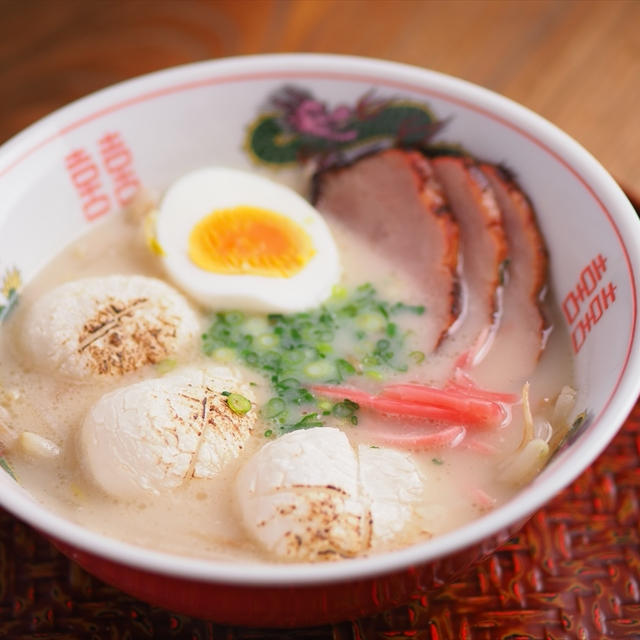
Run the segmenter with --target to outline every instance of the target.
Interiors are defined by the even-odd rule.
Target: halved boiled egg
[[[203,305],[266,312],[293,312],[317,306],[330,295],[332,287],[341,276],[338,252],[330,231],[320,214],[302,197],[290,189],[259,176],[238,170],[218,167],[208,167],[191,172],[178,179],[166,192],[156,217],[156,239],[163,252],[166,270],[175,283]]]

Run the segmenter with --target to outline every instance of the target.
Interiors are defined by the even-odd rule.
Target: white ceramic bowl
[[[631,410],[640,388],[639,332],[637,319],[640,264],[640,225],[628,200],[605,170],[572,139],[527,109],[477,86],[428,70],[373,60],[323,55],[287,55],[237,58],[189,65],[145,76],[99,92],[55,112],[3,145],[0,151],[0,279],[15,267],[26,282],[58,251],[103,216],[112,213],[141,183],[159,192],[186,170],[209,164],[251,168],[258,158],[289,160],[301,138],[279,137],[270,118],[269,96],[288,85],[307,91],[320,105],[320,119],[298,121],[299,130],[314,144],[331,133],[331,112],[341,104],[353,109],[364,96],[427,105],[437,118],[449,120],[439,139],[462,142],[471,153],[511,168],[534,203],[551,254],[551,283],[560,303],[567,301],[565,321],[574,342],[579,407],[588,407],[591,419],[585,431],[530,484],[502,507],[453,532],[397,552],[330,564],[269,566],[215,563],[144,550],[97,534],[67,521],[36,502],[6,474],[0,474],[0,503],[17,516],[40,530],[91,572],[137,596],[178,611],[229,623],[281,626],[320,623],[352,617],[406,601],[413,592],[428,590],[436,581],[448,579],[502,541],[531,514],[580,474],[606,446]],[[606,268],[593,278],[592,260],[606,259]],[[586,292],[581,302],[576,296],[580,284]]]

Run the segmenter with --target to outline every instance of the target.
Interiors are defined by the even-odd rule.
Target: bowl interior
[[[287,87],[319,106],[321,119],[301,124],[311,136],[340,108],[373,108],[381,101],[420,109],[445,125],[435,133],[432,140],[443,144],[460,143],[473,155],[510,168],[533,201],[551,256],[551,283],[574,352],[579,406],[589,410],[589,424],[572,445],[558,455],[532,485],[507,504],[473,524],[429,542],[385,556],[320,567],[312,573],[303,567],[233,567],[193,561],[138,549],[102,537],[65,522],[34,501],[7,474],[0,474],[2,504],[28,522],[74,545],[114,559],[162,572],[211,579],[260,582],[329,580],[357,574],[376,573],[425,561],[469,544],[529,514],[584,469],[614,435],[633,405],[639,386],[637,303],[640,227],[627,200],[611,178],[582,148],[547,122],[507,100],[482,89],[439,74],[388,63],[330,56],[266,56],[197,64],[161,72],[102,91],[52,114],[3,146],[0,153],[0,279],[17,270],[25,283],[65,245],[120,207],[140,185],[159,193],[185,171],[210,164],[255,170],[294,183],[298,170],[287,154],[287,140],[269,132],[268,125],[287,115],[272,99]],[[360,144],[370,143],[385,132],[375,131]],[[7,306],[8,287],[0,304]]]

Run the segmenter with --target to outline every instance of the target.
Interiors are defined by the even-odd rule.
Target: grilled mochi
[[[81,429],[79,447],[81,459],[86,471],[104,491],[118,498],[134,497],[145,491],[160,492],[178,487],[190,479],[213,477],[242,451],[254,428],[256,412],[252,405],[246,413],[238,413],[230,408],[227,393],[239,394],[251,403],[253,399],[251,387],[226,366],[204,369],[189,367],[164,377],[147,380],[120,388],[103,396],[88,412]]]
[[[60,285],[37,300],[27,312],[23,327],[22,342],[26,351],[43,369],[53,371],[75,380],[92,380],[120,376],[149,364],[154,364],[189,347],[199,335],[199,322],[195,313],[184,298],[168,285],[157,279],[141,276],[112,275],[114,276],[86,278]]]
[[[238,475],[236,491],[243,522],[247,530],[269,555],[281,560],[296,561],[315,561],[351,557],[396,539],[412,519],[423,494],[422,479],[410,456],[390,449],[361,447],[355,452],[343,431],[330,427],[320,427],[289,433],[266,445],[250,458]]]

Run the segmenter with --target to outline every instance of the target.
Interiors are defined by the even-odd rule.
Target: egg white
[[[308,309],[318,305],[330,295],[333,285],[339,280],[341,271],[338,251],[329,229],[321,215],[302,197],[290,189],[265,178],[240,170],[218,167],[206,167],[185,174],[170,186],[161,203],[156,221],[156,238],[164,253],[164,264],[169,277],[188,294],[208,308],[227,308],[263,312],[294,312]],[[213,211],[245,205],[275,211],[299,225],[311,238],[315,254],[298,273],[290,277],[275,277],[221,274],[206,271],[192,262],[188,254],[189,235],[196,224]]]

